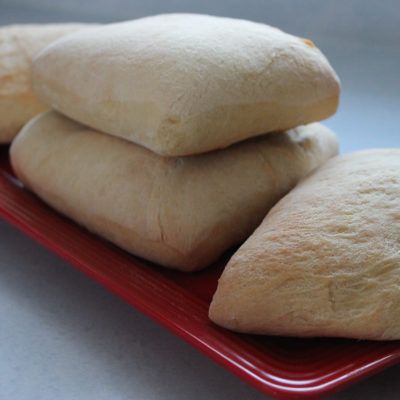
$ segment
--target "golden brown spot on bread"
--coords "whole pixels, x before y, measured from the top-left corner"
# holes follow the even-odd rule
[[[177,116],[171,116],[166,120],[171,124],[178,124],[180,122],[180,118]]]
[[[309,47],[312,48],[316,47],[312,40],[304,38],[300,39]]]

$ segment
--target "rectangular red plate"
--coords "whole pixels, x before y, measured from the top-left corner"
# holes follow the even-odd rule
[[[134,257],[90,233],[54,211],[32,194],[23,189],[13,175],[9,165],[7,147],[0,147],[0,216],[33,238],[124,299],[133,306],[157,321],[223,366],[267,394],[283,399],[310,398],[329,393],[398,362],[400,358],[400,344],[396,342],[374,342],[327,339],[295,339],[255,336],[236,334],[213,325],[207,317],[208,307],[224,264],[224,260],[202,272],[189,274],[166,270],[143,260]]]

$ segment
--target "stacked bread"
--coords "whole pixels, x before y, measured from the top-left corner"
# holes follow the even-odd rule
[[[22,182],[50,205],[89,229],[129,251],[167,267],[191,271],[209,266],[227,249],[246,240],[227,264],[210,307],[210,318],[223,327],[242,332],[304,336],[337,336],[376,339],[399,339],[400,331],[397,316],[400,310],[400,203],[400,149],[374,150],[336,157],[337,144],[335,134],[316,122],[333,114],[338,106],[339,80],[326,59],[311,41],[292,36],[272,27],[247,21],[198,15],[178,14],[157,16],[82,30],[59,40],[45,49],[33,63],[33,85],[35,93],[43,104],[54,109],[31,119],[11,145],[11,159],[15,172]]]
[[[11,146],[11,160],[16,173],[26,186],[55,208],[91,230],[133,253],[168,267],[189,271],[204,268],[216,260],[224,251],[246,239],[260,223],[270,208],[303,177],[337,153],[336,135],[316,122],[336,112],[339,95],[339,80],[327,60],[311,41],[292,36],[272,27],[248,21],[189,14],[169,14],[86,29],[63,38],[47,47],[33,63],[33,88],[39,99],[54,110],[36,117],[25,126]]]

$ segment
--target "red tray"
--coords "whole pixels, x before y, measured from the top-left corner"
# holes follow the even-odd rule
[[[0,216],[11,223],[49,249],[56,253],[86,274],[120,296],[133,306],[154,319],[223,366],[268,395],[283,399],[300,399],[317,397],[331,393],[347,385],[396,363],[400,358],[400,344],[396,342],[375,342],[329,339],[295,339],[271,337],[260,337],[233,333],[213,325],[207,317],[208,307],[219,276],[228,257],[203,272],[188,274],[166,270],[141,259],[134,257],[92,234],[54,211],[32,194],[23,189],[19,181],[15,179],[9,166],[7,146],[0,148]]]

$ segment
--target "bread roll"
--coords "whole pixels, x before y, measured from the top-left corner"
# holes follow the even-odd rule
[[[210,308],[210,318],[219,325],[240,332],[277,335],[300,336],[330,336],[379,340],[400,339],[400,149],[369,150],[334,158],[302,182],[272,209],[260,226],[231,259],[221,277]]]
[[[80,24],[57,24],[35,25],[28,24],[26,25],[13,25],[0,27],[0,143],[9,143],[26,122],[34,116],[48,108],[34,96],[31,87],[31,64],[34,57],[46,46],[60,37],[84,27],[86,25]]]
[[[189,155],[222,148],[244,139],[272,131],[283,130],[326,118],[335,112],[338,104],[339,90],[338,78],[326,59],[311,42],[285,33],[269,26],[244,20],[189,14],[169,14],[112,24],[69,37],[46,49],[35,62],[33,78],[36,93],[46,103],[71,118],[101,131],[127,139],[162,155],[171,156]]]
[[[17,175],[24,184],[52,206],[86,227],[131,252],[168,267],[189,271],[205,267],[214,261],[227,249],[245,239],[261,221],[270,207],[303,176],[335,154],[337,149],[335,135],[320,124],[314,124],[291,131],[245,142],[223,150],[202,155],[182,158],[164,158],[130,142],[91,130],[54,112],[49,112],[39,116],[26,125],[13,143],[11,149],[11,161]]]

